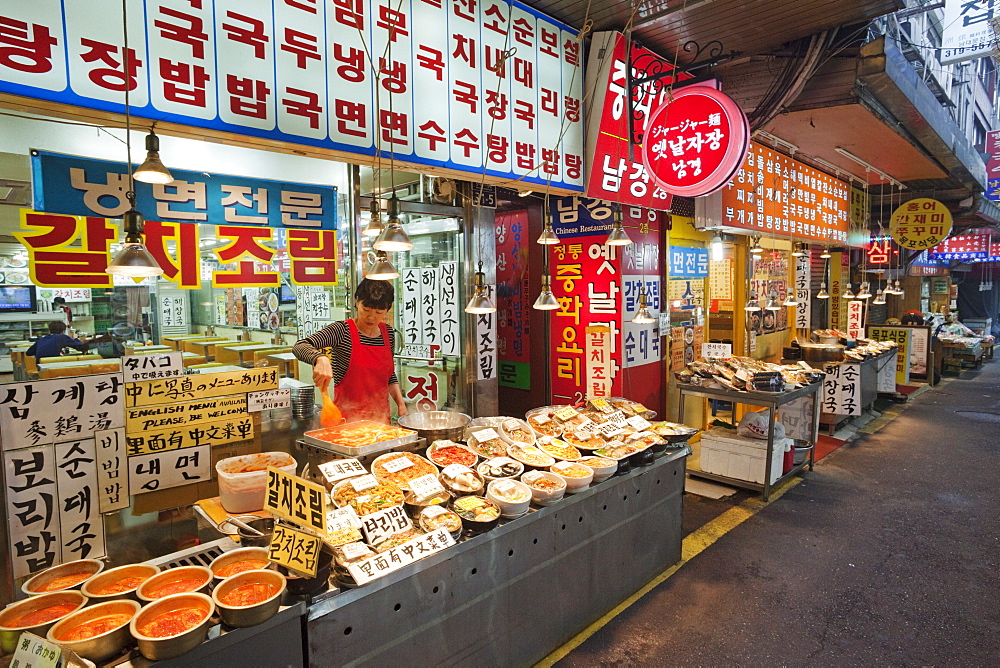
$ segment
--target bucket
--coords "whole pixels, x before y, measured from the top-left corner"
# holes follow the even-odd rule
[[[798,465],[804,463],[807,459],[809,455],[809,451],[813,449],[811,444],[806,446],[795,446],[793,449],[793,465]]]

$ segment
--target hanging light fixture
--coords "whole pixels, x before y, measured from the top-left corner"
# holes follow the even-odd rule
[[[391,280],[399,277],[399,273],[389,260],[386,251],[376,251],[376,259],[371,268],[365,275],[366,278],[373,280]]]
[[[403,228],[399,215],[399,204],[395,191],[389,202],[389,219],[386,226],[379,236],[373,243],[374,249],[390,252],[410,251],[413,247],[413,243]]]
[[[123,215],[123,229],[126,235],[123,246],[106,269],[106,273],[115,276],[137,278],[155,277],[164,274],[163,270],[145,246],[143,236],[144,220],[142,216],[135,208],[134,177],[131,156],[131,128],[129,87],[125,86],[126,141],[128,180],[129,189],[125,196],[131,207]],[[129,55],[127,25],[127,0],[122,0],[124,55],[124,71],[129,72]]]
[[[761,310],[761,308],[755,293],[751,293],[751,299],[747,303],[744,308],[745,311],[750,312],[757,312]]]
[[[793,291],[789,290],[786,300],[782,304],[782,306],[789,307],[798,306],[799,303],[796,298]]]
[[[777,301],[777,300],[773,298],[769,298],[765,307],[765,310],[772,311],[781,311],[781,306]]]
[[[162,163],[159,156],[159,140],[152,128],[144,141],[147,152],[147,158],[134,173],[134,179],[142,182],[154,184],[164,184],[171,183],[174,179],[167,168]]]
[[[559,308],[559,303],[551,291],[550,281],[550,277],[547,273],[542,275],[542,279],[541,290],[536,300],[533,305],[533,308],[539,310],[554,310]]]
[[[543,211],[543,229],[536,243],[544,245],[556,245],[560,243],[560,239],[554,232],[552,227],[548,196],[546,196]]]
[[[794,257],[800,257],[805,255],[805,252],[801,243],[795,243],[793,247],[791,254]]]
[[[886,300],[882,289],[878,289],[875,298],[872,302],[873,305],[882,305],[886,304]]]
[[[842,295],[842,298],[848,300],[852,300],[856,298],[856,297],[851,287],[851,283],[848,283],[845,290]]]
[[[474,276],[474,294],[465,308],[465,313],[476,314],[486,314],[496,312],[496,308],[489,296],[485,281],[485,275],[482,270],[483,262],[479,261],[479,269]]]
[[[859,291],[855,298],[864,300],[872,297],[870,290],[870,285],[868,281],[862,281],[860,285]]]
[[[714,261],[720,261],[724,259],[725,247],[723,238],[721,232],[716,231],[710,243],[710,249],[711,259]]]
[[[750,251],[752,254],[757,255],[761,254],[765,251],[760,245],[760,236],[751,236],[752,244]]]
[[[650,324],[656,322],[656,320],[649,311],[647,301],[647,296],[644,289],[641,289],[639,297],[639,307],[631,322],[637,324]]]
[[[828,259],[832,258],[832,254],[830,252],[828,247],[824,247],[822,252],[819,257],[822,259]]]
[[[822,299],[829,299],[830,297],[829,293],[827,292],[825,280],[821,284],[820,289],[815,298]]]
[[[613,207],[613,213],[614,221],[613,226],[605,242],[605,245],[618,246],[625,246],[631,244],[632,241],[624,229],[620,205],[615,204]]]
[[[370,206],[370,219],[368,223],[362,231],[362,235],[370,237],[377,237],[381,235],[385,228],[381,219],[381,211],[379,198],[373,197]]]

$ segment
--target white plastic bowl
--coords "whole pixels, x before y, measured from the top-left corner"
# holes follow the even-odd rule
[[[583,491],[589,487],[594,477],[594,470],[584,465],[574,462],[558,462],[550,467],[550,471],[564,480],[567,486],[567,493],[571,494]],[[560,472],[566,469],[576,467],[586,469],[589,473],[585,476],[567,476]]]
[[[519,517],[528,511],[532,497],[532,490],[522,482],[514,480],[494,480],[487,485],[487,499],[497,504],[501,510],[501,516],[507,518]],[[524,500],[518,501],[511,501],[500,494],[499,490],[508,487]]]
[[[547,471],[539,471],[535,470],[526,473],[521,476],[521,481],[525,483],[531,491],[533,502],[539,505],[548,505],[556,502],[562,499],[566,492],[567,487],[565,481],[562,477]],[[545,479],[550,480],[558,485],[558,489],[552,490],[542,490],[536,488],[530,483],[539,479]]]
[[[582,464],[594,470],[594,477],[591,483],[599,483],[611,477],[618,470],[618,462],[607,458],[588,455],[576,463]],[[600,459],[607,461],[610,465],[602,466],[591,465],[587,460]]]

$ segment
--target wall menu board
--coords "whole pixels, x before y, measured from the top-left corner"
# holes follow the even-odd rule
[[[846,243],[849,226],[850,191],[849,184],[752,141],[751,147],[743,166],[732,180],[722,191],[722,225],[749,230],[761,234],[785,234],[796,238],[823,242]]]
[[[583,188],[582,47],[577,31],[514,0],[435,0],[358,0],[350,2],[216,0],[206,3],[153,0],[137,4],[127,27],[133,53],[127,74],[123,65],[121,3],[117,0],[37,0],[4,4],[3,24],[19,56],[0,58],[0,92],[93,109],[122,112],[124,83],[130,84],[132,112],[137,117],[368,156],[393,151],[396,160],[508,180],[518,179],[579,192]]]

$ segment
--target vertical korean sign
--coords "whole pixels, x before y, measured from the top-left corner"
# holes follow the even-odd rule
[[[807,253],[795,258],[795,295],[797,303],[794,314],[796,329],[809,329],[811,325],[811,255]]]
[[[527,237],[528,215],[526,209],[501,213],[496,216],[497,288],[497,336],[499,385],[526,390],[530,388],[530,314],[528,301],[530,297],[528,265],[529,241]]]
[[[874,326],[869,328],[869,337],[877,341],[894,341],[899,345],[896,370],[896,383],[900,385],[906,385],[910,383],[911,360],[913,341],[914,335],[919,331],[921,338],[921,342],[924,353],[922,357],[926,360],[926,342],[928,330],[924,328],[892,327],[887,326]],[[925,361],[923,365],[925,373],[927,368]]]
[[[552,198],[553,231],[560,237],[560,244],[549,246],[552,290],[560,305],[559,309],[551,311],[550,343],[552,399],[554,403],[574,402],[585,397],[585,347],[587,326],[608,326],[610,334],[610,373],[613,394],[620,393],[621,339],[619,316],[622,306],[620,261],[618,247],[604,245],[612,220],[612,210],[608,202],[586,198]]]
[[[631,399],[650,407],[662,406],[663,351],[659,316],[662,312],[665,297],[661,277],[661,256],[660,235],[662,214],[658,211],[625,205],[622,209],[624,226],[633,242],[622,250],[621,270],[623,282],[621,327],[623,332],[622,353],[622,364]],[[638,311],[641,291],[645,293],[649,312],[655,322],[649,323],[633,323],[632,319]]]
[[[849,336],[855,339],[864,338],[865,332],[863,319],[864,307],[864,303],[860,300],[852,300],[847,302],[847,332]]]

